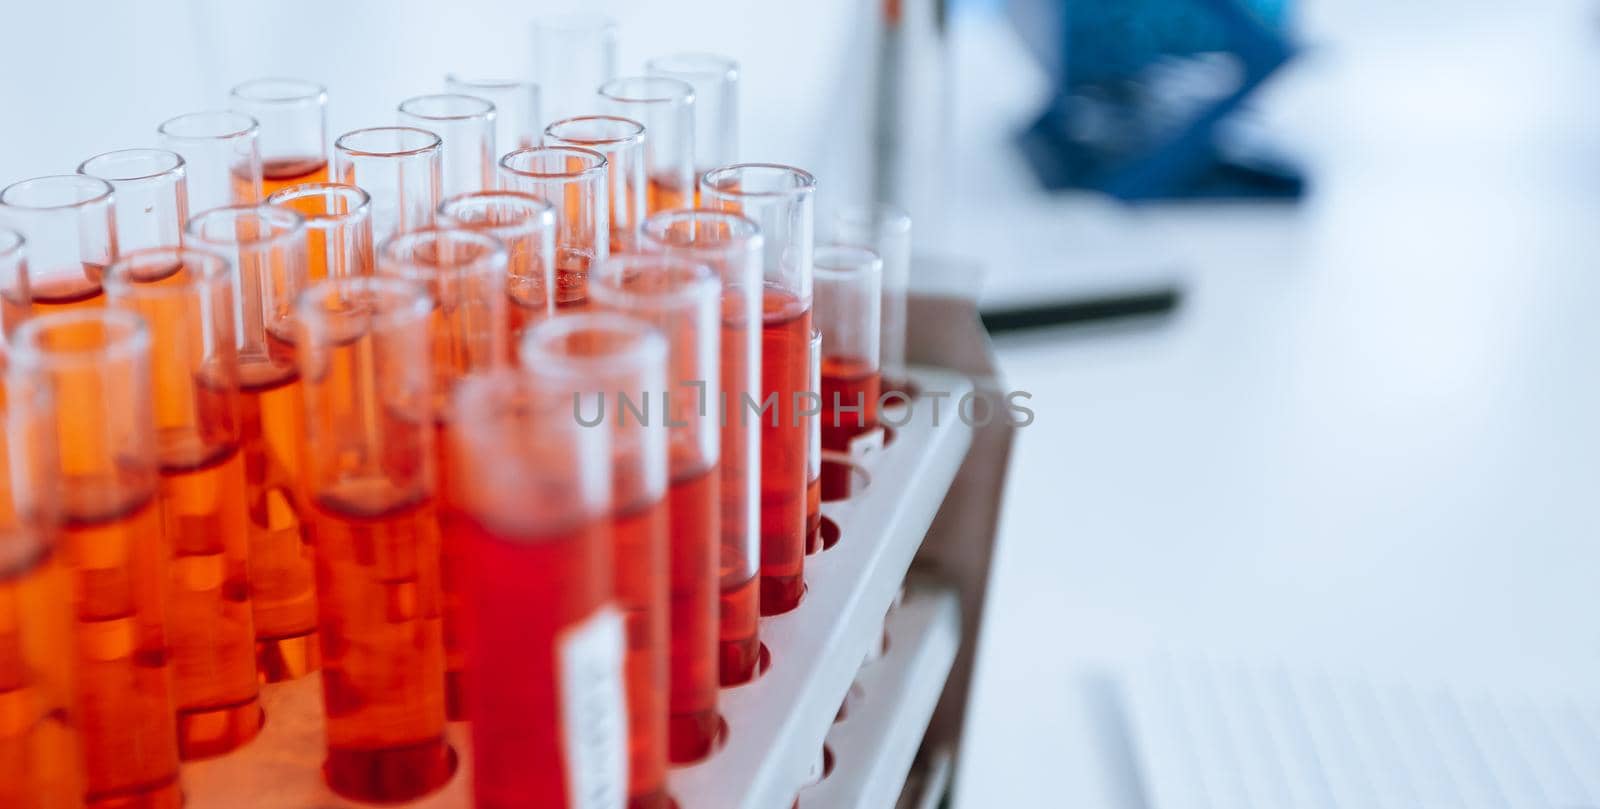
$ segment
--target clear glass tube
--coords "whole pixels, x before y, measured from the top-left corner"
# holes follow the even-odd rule
[[[64,551],[55,540],[59,526],[53,503],[60,488],[52,456],[54,436],[49,435],[53,406],[47,391],[31,380],[0,381],[0,662],[0,705],[16,707],[0,725],[0,806],[49,809],[81,807],[84,791],[81,745],[74,699],[74,642],[71,586]],[[0,232],[0,262],[3,258],[5,232]],[[5,349],[0,347],[0,370],[6,365]]]
[[[739,66],[736,61],[719,55],[702,53],[681,53],[651,59],[646,64],[646,73],[673,78],[689,83],[694,89],[695,177],[717,167],[733,164],[738,158],[738,98]]]
[[[554,314],[557,298],[555,254],[556,208],[549,202],[518,191],[499,190],[476,192],[448,198],[441,203],[439,213],[440,225],[477,231],[498,239],[505,245],[508,255],[507,280],[507,332],[513,344],[528,325]]]
[[[756,675],[759,651],[760,481],[761,420],[747,413],[745,402],[760,400],[761,276],[762,237],[755,223],[739,215],[715,211],[697,210],[664,212],[648,218],[642,233],[649,250],[707,265],[720,276],[722,287],[719,385],[723,396],[717,407],[720,419],[720,595],[719,670],[723,686],[746,683]]]
[[[286,187],[300,184],[327,182],[328,175],[326,116],[327,92],[323,86],[314,82],[289,78],[259,78],[240,83],[232,88],[229,95],[230,107],[255,119],[259,123],[258,146],[261,157],[264,197]]]
[[[822,333],[813,327],[808,345],[809,384],[806,391],[819,397],[804,410],[807,428],[807,466],[806,519],[807,553],[813,554],[823,549],[820,527],[822,450],[821,441],[822,409],[821,405]]]
[[[831,218],[831,240],[840,243],[864,246],[878,253],[883,262],[880,353],[879,363],[884,385],[890,390],[902,390],[906,384],[906,313],[911,257],[911,219],[903,209],[886,204],[842,207]]]
[[[442,141],[442,167],[440,196],[449,196],[495,187],[495,163],[498,153],[495,140],[497,112],[493,102],[471,95],[449,93],[418,96],[405,100],[398,107],[398,124],[434,132]]]
[[[308,262],[307,273],[309,281],[371,274],[374,265],[371,216],[371,199],[367,192],[353,185],[320,182],[285,187],[268,197],[268,204],[293,210],[304,218],[307,236]]]
[[[28,274],[26,240],[19,232],[0,227],[0,332],[8,338],[29,315],[31,307],[31,297]]]
[[[701,178],[701,201],[705,207],[744,215],[759,224],[762,234],[763,311],[761,401],[776,397],[769,412],[748,414],[761,422],[762,553],[761,600],[763,614],[779,614],[797,607],[804,589],[806,428],[797,406],[808,382],[807,347],[811,330],[814,178],[802,170],[775,164],[739,164],[709,171]]]
[[[878,429],[877,411],[881,392],[879,350],[882,262],[876,253],[865,248],[846,245],[822,245],[815,250],[815,321],[823,341],[819,390],[822,395],[821,448],[837,452],[852,452],[856,439]],[[822,474],[821,496],[830,500],[849,496],[852,472],[847,465],[832,465]]]
[[[175,152],[162,149],[125,149],[101,154],[85,161],[77,167],[78,173],[106,181],[113,186],[117,248],[122,253],[153,247],[179,247],[182,242],[182,230],[188,218],[186,167],[183,158]]]
[[[326,778],[333,791],[358,801],[393,802],[413,799],[443,786],[451,774],[451,756],[445,738],[444,673],[440,607],[439,544],[434,482],[434,421],[428,320],[433,304],[422,285],[390,278],[349,277],[321,281],[303,292],[297,307],[298,349],[307,424],[305,490],[312,503],[310,525],[314,543],[327,741]]]
[[[166,607],[181,758],[190,759],[227,753],[255,737],[261,726],[250,593],[246,482],[238,421],[239,388],[234,319],[232,266],[222,254],[194,248],[152,248],[124,254],[106,272],[107,306],[140,316],[149,328],[157,458],[160,472],[159,496],[167,550],[173,555],[167,570]]]
[[[545,121],[541,116],[541,93],[539,85],[530,82],[507,78],[489,78],[452,73],[446,75],[445,82],[447,92],[483,98],[495,106],[495,160],[507,152],[540,145]]]
[[[606,158],[593,150],[572,147],[545,146],[515,151],[504,156],[500,162],[501,187],[522,192],[555,205],[556,226],[555,247],[556,282],[554,289],[557,310],[581,308],[587,300],[588,274],[592,265],[610,255],[610,210],[608,200]]]
[[[643,125],[631,119],[605,115],[597,115],[566,119],[554,122],[545,131],[546,142],[552,146],[568,146],[592,150],[605,156],[609,203],[610,253],[631,251],[637,246],[637,230],[645,218],[647,198],[645,176],[645,130]]]
[[[575,805],[579,783],[600,805],[621,806],[626,787],[626,750],[622,664],[624,639],[621,617],[615,608],[610,523],[612,465],[608,431],[585,428],[573,417],[571,398],[537,387],[521,371],[505,369],[463,378],[453,399],[460,429],[451,431],[450,452],[461,474],[452,478],[447,497],[450,520],[460,523],[464,563],[472,680],[468,713],[472,716],[474,800],[483,809]],[[581,666],[582,677],[563,677],[564,664]]]
[[[611,312],[591,312],[548,319],[526,332],[519,351],[520,362],[537,386],[569,397],[575,419],[595,419],[610,436],[613,464],[610,528],[613,545],[616,598],[626,617],[625,689],[629,743],[628,794],[630,805],[653,806],[664,804],[667,754],[668,646],[668,440],[664,419],[643,415],[649,398],[660,400],[667,378],[667,340],[647,323]]]
[[[409,127],[379,127],[349,131],[336,140],[334,155],[334,178],[339,182],[360,187],[371,196],[372,235],[375,243],[380,243],[395,234],[431,226],[441,193],[442,151],[440,137],[430,131]]]
[[[667,345],[665,386],[659,394],[668,430],[669,601],[669,644],[668,755],[675,764],[701,760],[711,753],[720,721],[717,710],[718,672],[719,477],[718,472],[720,379],[721,279],[706,265],[666,255],[617,255],[603,263],[592,280],[591,291],[597,311],[612,311],[651,325],[665,337]]]
[[[642,123],[645,129],[646,213],[693,207],[695,179],[695,97],[692,85],[674,78],[646,76],[614,79],[599,88],[604,110],[608,113]]]
[[[144,321],[132,313],[101,308],[57,312],[32,318],[14,334],[8,388],[20,381],[44,389],[54,403],[42,433],[52,438],[50,477],[60,482],[58,551],[73,583],[73,660],[88,803],[115,800],[175,809],[182,803],[171,673],[173,663],[167,635],[163,597],[169,565],[157,499],[159,483],[150,363],[150,336]]]
[[[20,181],[0,191],[0,224],[15,230],[27,241],[27,281],[33,315],[73,308],[101,306],[101,277],[118,252],[115,224],[113,186],[101,179],[80,175],[54,175]]]
[[[295,357],[295,300],[308,283],[305,221],[294,211],[266,205],[219,208],[192,218],[187,229],[189,243],[216,250],[228,258],[235,270],[235,338],[239,368],[239,426],[247,485],[253,619],[257,634],[257,666],[268,683],[297,677],[317,668],[316,609],[311,547],[303,530],[308,508],[299,489],[305,440],[300,379]]]
[[[244,113],[227,110],[216,110],[185,114],[165,121],[158,128],[159,146],[182,155],[186,165],[188,206],[192,215],[218,207],[256,203],[264,198],[262,159],[258,144],[259,128],[256,119]]]
[[[534,80],[542,88],[545,122],[598,112],[594,91],[616,75],[617,26],[614,20],[599,13],[578,12],[541,17],[533,23]]]

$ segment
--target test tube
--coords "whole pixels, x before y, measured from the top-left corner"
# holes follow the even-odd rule
[[[879,364],[879,345],[882,261],[877,254],[863,247],[830,244],[815,248],[815,307],[817,328],[824,340],[819,391],[822,395],[821,444],[824,449],[856,455],[862,450],[856,443],[864,436],[876,435],[881,387]],[[821,496],[831,500],[850,495],[851,468],[837,463],[823,471]]]
[[[695,178],[709,170],[734,163],[738,158],[738,94],[739,66],[736,61],[719,55],[703,53],[680,53],[651,59],[646,64],[646,72],[651,75],[674,78],[691,84],[694,92],[694,154]]]
[[[746,402],[757,401],[760,388],[761,276],[762,237],[756,223],[737,214],[705,210],[663,212],[647,219],[642,236],[651,250],[710,266],[720,277],[722,287],[719,385],[723,396],[717,403],[721,429],[720,443],[719,669],[721,685],[728,686],[749,682],[756,674],[759,657],[759,610],[758,577],[761,549],[759,511],[760,420],[746,411]]]
[[[259,128],[256,119],[244,113],[228,110],[216,110],[191,113],[169,119],[159,126],[160,146],[182,156],[186,165],[188,206],[191,214],[199,214],[214,208],[232,205],[256,203],[263,199],[263,164],[258,142]]]
[[[807,467],[806,520],[807,554],[815,554],[823,549],[820,527],[822,449],[821,440],[822,407],[821,400],[822,333],[813,327],[808,345],[809,384],[806,389],[808,393],[817,397],[803,412],[807,427]]]
[[[407,99],[398,106],[398,124],[434,132],[442,140],[442,167],[440,196],[448,196],[494,187],[494,169],[497,153],[495,137],[496,125],[496,107],[489,100],[469,95],[446,93],[419,96]]]
[[[540,110],[541,88],[534,83],[507,78],[490,78],[451,73],[446,76],[445,83],[448,92],[481,98],[491,102],[495,109],[495,159],[507,152],[540,145],[544,122]]]
[[[182,229],[188,218],[186,169],[183,158],[175,152],[162,149],[126,149],[99,154],[78,165],[78,173],[106,181],[113,187],[117,246],[121,253],[152,247],[176,247],[182,244]]]
[[[763,275],[761,401],[776,397],[769,412],[746,413],[761,422],[761,510],[762,542],[761,609],[766,616],[786,612],[798,606],[804,591],[806,452],[805,424],[797,406],[808,381],[807,352],[812,316],[812,262],[814,178],[806,171],[782,165],[750,163],[715,169],[702,176],[700,189],[704,206],[742,214],[758,223],[763,235],[762,271]]]
[[[665,778],[667,755],[668,673],[668,459],[665,420],[645,414],[649,397],[658,399],[666,389],[667,343],[660,333],[647,323],[611,312],[592,312],[552,318],[535,326],[524,335],[519,352],[521,363],[538,387],[569,395],[570,416],[584,423],[597,424],[610,435],[613,466],[609,527],[614,555],[614,587],[627,632],[624,660],[628,745],[628,804],[635,807],[666,807]]]
[[[28,316],[31,306],[25,239],[19,232],[0,227],[0,332],[8,338]]]
[[[710,755],[717,732],[718,651],[719,477],[717,470],[719,445],[719,414],[710,403],[721,402],[720,378],[721,279],[708,267],[682,258],[660,255],[617,255],[602,264],[590,288],[597,310],[616,312],[651,325],[665,336],[667,348],[665,385],[660,393],[663,419],[668,428],[668,535],[669,645],[668,756],[673,763],[691,763]]]
[[[396,236],[381,248],[378,275],[417,283],[426,289],[433,304],[425,326],[431,345],[435,405],[431,410],[436,437],[432,445],[436,455],[437,491],[448,491],[450,479],[458,472],[448,461],[448,433],[456,423],[449,402],[456,383],[463,375],[506,365],[508,346],[506,323],[507,251],[495,237],[469,230],[432,228]],[[440,555],[435,562],[441,573],[446,712],[451,719],[465,719],[465,640],[460,627],[464,583],[458,574],[462,548],[453,520],[445,519],[440,537]]]
[[[130,805],[176,809],[181,806],[170,650],[165,626],[163,596],[169,564],[157,496],[159,486],[150,366],[150,335],[143,320],[130,312],[100,308],[57,312],[29,319],[14,334],[8,387],[20,382],[40,386],[53,400],[43,434],[51,437],[49,477],[60,482],[58,553],[71,583],[73,668],[86,782],[85,802],[91,805]]]
[[[420,285],[391,278],[351,277],[322,280],[302,293],[297,306],[297,342],[307,424],[306,490],[313,503],[310,521],[314,541],[327,753],[323,774],[334,792],[355,800],[395,802],[416,798],[442,786],[451,775],[451,755],[445,739],[444,675],[440,613],[438,524],[435,509],[431,354],[427,322],[433,303]]]
[[[0,380],[0,704],[7,707],[0,725],[0,806],[34,809],[74,809],[82,806],[84,791],[77,711],[73,698],[72,594],[63,552],[56,542],[57,522],[52,502],[60,484],[51,478],[54,437],[49,435],[51,403],[47,391],[28,380],[16,380],[12,385]],[[6,366],[5,349],[0,346],[0,371]]]
[[[694,108],[696,100],[693,86],[678,79],[654,76],[613,79],[599,89],[605,111],[643,124],[647,135],[645,145],[646,213],[693,207],[695,179],[694,160],[695,125]]]
[[[257,667],[263,679],[271,683],[300,676],[318,667],[315,588],[305,506],[299,489],[305,438],[300,379],[295,359],[294,300],[306,285],[306,232],[302,218],[291,210],[264,205],[218,208],[193,218],[187,228],[189,242],[224,254],[234,267],[237,360],[239,365],[239,428],[245,471],[251,570],[251,599],[256,636]]]
[[[595,115],[565,119],[552,123],[545,131],[546,142],[553,146],[568,146],[589,149],[601,154],[605,157],[609,205],[610,253],[631,251],[637,245],[637,230],[642,223],[646,212],[645,151],[645,127],[633,119],[604,115]]]
[[[230,90],[230,105],[233,110],[252,116],[259,125],[258,137],[262,171],[262,193],[266,196],[292,185],[326,182],[328,178],[326,118],[327,92],[323,86],[314,82],[290,78],[258,78],[238,84]]]
[[[911,254],[911,219],[905,211],[891,204],[849,206],[836,211],[832,219],[832,241],[866,247],[878,253],[882,261],[882,289],[880,355],[879,366],[886,390],[904,391],[908,381],[906,377],[906,313]]]
[[[17,182],[0,191],[0,224],[15,230],[27,241],[26,281],[33,315],[66,309],[101,306],[101,277],[117,253],[113,186],[101,179],[79,175],[53,175]]]
[[[160,478],[159,493],[165,542],[172,559],[167,566],[166,607],[180,756],[186,760],[229,752],[255,737],[261,726],[248,573],[249,545],[245,476],[238,423],[238,366],[235,339],[232,266],[222,254],[194,248],[151,248],[124,254],[109,268],[105,281],[108,306],[142,317],[153,349],[150,359],[154,393],[155,439]]]
[[[463,377],[452,400],[461,428],[450,433],[452,463],[461,469],[448,492],[449,511],[460,524],[469,589],[467,599],[472,686],[468,694],[473,744],[475,806],[485,809],[517,809],[528,806],[623,806],[627,771],[623,678],[624,628],[613,597],[612,551],[608,523],[612,471],[608,431],[585,428],[573,418],[571,397],[537,387],[520,371],[502,369]]]
[[[587,301],[588,274],[591,266],[607,257],[610,251],[606,158],[594,150],[559,146],[546,146],[520,150],[505,155],[500,162],[502,187],[526,193],[555,205],[556,226],[554,304],[559,311],[582,307]]]
[[[616,75],[616,53],[617,25],[612,19],[599,13],[578,12],[542,17],[534,22],[534,80],[541,88],[547,122],[597,112],[595,90]]]
[[[521,192],[500,190],[475,192],[448,198],[440,204],[439,222],[447,226],[477,231],[502,241],[508,252],[507,283],[507,332],[513,344],[526,326],[554,314],[556,302],[555,232],[556,228],[555,207],[546,201]]]
[[[370,196],[359,187],[338,183],[319,182],[285,187],[268,196],[268,204],[292,210],[301,215],[305,222],[308,260],[307,273],[309,280],[367,275],[373,271],[373,251]]]
[[[340,136],[335,143],[334,177],[339,182],[360,187],[371,196],[372,237],[379,244],[394,234],[431,226],[440,196],[442,163],[441,137],[430,131],[409,127],[379,127],[351,131]]]

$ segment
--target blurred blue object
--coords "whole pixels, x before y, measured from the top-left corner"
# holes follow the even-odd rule
[[[1093,188],[1126,200],[1203,197],[1296,198],[1304,190],[1298,170],[1257,142],[1248,143],[1228,137],[1227,121],[1247,96],[1294,53],[1285,35],[1289,0],[1007,0],[1010,16],[1029,48],[1051,74],[1054,91],[1050,106],[1019,138],[1020,146],[1047,188]]]

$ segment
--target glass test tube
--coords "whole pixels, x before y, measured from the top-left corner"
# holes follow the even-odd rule
[[[309,280],[367,275],[373,271],[373,251],[370,196],[359,187],[338,183],[319,182],[285,187],[268,196],[268,204],[289,209],[301,215],[305,222],[308,259],[307,272]]]
[[[544,123],[540,110],[540,87],[534,83],[512,79],[484,78],[452,73],[444,78],[448,93],[479,97],[491,102],[495,109],[495,160],[508,151],[540,145]]]
[[[497,238],[470,230],[432,228],[396,236],[381,247],[378,275],[417,283],[425,288],[433,305],[424,328],[432,350],[433,394],[437,403],[431,410],[436,437],[432,445],[437,457],[435,468],[438,483],[435,491],[448,491],[450,479],[459,472],[448,461],[448,434],[456,422],[449,402],[457,380],[469,373],[505,366],[508,354],[507,321],[507,251]],[[461,627],[464,582],[460,575],[461,542],[455,521],[447,518],[441,525],[439,557],[433,562],[440,572],[445,663],[444,679],[447,715],[452,719],[466,719],[465,642]]]
[[[762,544],[761,613],[772,616],[796,608],[804,591],[806,434],[797,399],[808,383],[807,351],[812,315],[813,177],[805,171],[777,164],[751,164],[729,166],[708,172],[701,179],[702,204],[710,208],[740,213],[759,223],[763,237],[763,310],[761,400],[777,397],[770,412],[750,413],[761,422],[761,507]]]
[[[322,85],[306,80],[278,78],[262,78],[243,82],[230,90],[230,105],[233,110],[249,115],[257,121],[263,186],[262,193],[266,196],[291,185],[326,182],[328,178],[326,119],[327,91]]]
[[[605,159],[609,202],[610,252],[614,253],[632,250],[637,244],[637,232],[646,214],[645,149],[645,128],[639,122],[622,117],[597,115],[566,119],[554,122],[545,131],[546,142],[553,146],[568,146],[589,149],[602,154]]]
[[[758,576],[761,552],[759,509],[760,420],[748,411],[746,403],[758,401],[760,388],[761,276],[762,238],[756,223],[736,214],[704,210],[663,212],[648,218],[642,234],[650,249],[710,266],[722,278],[720,386],[722,397],[718,404],[721,425],[719,470],[721,513],[719,579],[720,596],[719,667],[721,684],[726,686],[744,683],[755,677],[759,658],[759,607]]]
[[[117,253],[113,186],[101,179],[79,175],[53,175],[17,182],[0,191],[0,224],[15,230],[26,240],[27,259],[26,272],[33,315],[77,307],[100,307],[102,275]]]
[[[442,225],[477,231],[498,239],[505,245],[508,255],[507,278],[507,333],[513,344],[526,326],[554,314],[556,302],[555,231],[555,207],[546,201],[521,192],[500,190],[469,193],[448,198],[440,204],[438,220]]]
[[[289,209],[263,205],[218,208],[193,218],[187,227],[188,241],[224,254],[234,266],[237,358],[239,366],[239,427],[246,479],[251,568],[250,577],[258,671],[268,683],[293,678],[318,668],[316,605],[312,553],[305,523],[307,507],[299,490],[305,437],[300,379],[295,359],[294,301],[307,284],[305,220]]]
[[[546,123],[598,111],[594,91],[616,75],[616,54],[617,24],[611,19],[599,13],[579,12],[546,16],[534,22],[534,79],[542,90]]]
[[[77,173],[107,181],[114,189],[115,224],[118,251],[122,253],[153,247],[179,247],[182,242],[182,229],[188,218],[186,167],[180,154],[162,149],[125,149],[101,154],[84,161],[78,166]]]
[[[721,402],[720,379],[721,279],[708,267],[683,258],[659,255],[617,255],[601,265],[590,288],[597,310],[617,312],[653,326],[667,338],[666,381],[660,395],[668,431],[669,660],[668,755],[675,764],[697,761],[711,754],[718,727],[718,578],[720,530],[718,458],[720,431],[718,413],[710,403]]]
[[[356,800],[394,802],[416,798],[445,784],[451,773],[451,755],[445,739],[444,671],[440,614],[438,525],[435,511],[432,378],[427,320],[433,305],[421,285],[389,278],[359,277],[324,280],[302,292],[297,308],[297,342],[307,423],[305,488],[314,504],[309,521],[314,541],[327,746],[324,774],[333,791]]]
[[[255,737],[261,726],[249,581],[249,542],[245,477],[238,421],[238,366],[235,342],[232,267],[224,256],[204,249],[152,248],[123,254],[109,269],[105,281],[108,306],[142,316],[150,333],[156,451],[160,474],[159,498],[169,562],[166,589],[167,634],[171,650],[180,757],[188,760],[229,752]]]
[[[879,348],[882,262],[877,254],[865,248],[842,245],[823,245],[815,249],[815,322],[823,340],[820,386],[822,396],[821,443],[825,450],[852,453],[854,440],[877,429],[880,392]],[[851,473],[850,467],[836,463],[823,471],[821,495],[830,500],[849,496]]]
[[[643,415],[648,398],[659,398],[666,389],[668,343],[647,323],[613,313],[592,312],[549,319],[527,331],[520,346],[519,359],[536,386],[569,395],[570,414],[577,420],[600,419],[601,429],[610,434],[613,465],[610,529],[614,558],[614,586],[626,627],[625,680],[628,745],[628,801],[630,807],[665,807],[668,695],[668,450],[665,420]]]
[[[807,427],[807,473],[806,518],[807,554],[813,554],[823,550],[820,525],[822,449],[821,444],[821,428],[822,410],[821,401],[822,333],[814,326],[808,344],[809,383],[805,391],[818,397],[803,411]]]
[[[738,159],[738,94],[739,64],[734,60],[713,54],[697,53],[681,53],[651,59],[646,64],[646,72],[651,75],[674,78],[688,83],[694,90],[694,165],[696,178],[711,169],[731,164]]]
[[[673,78],[654,76],[613,79],[599,89],[605,111],[643,124],[647,137],[645,145],[646,213],[693,207],[695,179],[694,148],[695,135],[694,88],[687,83]]]
[[[255,118],[241,112],[218,110],[185,114],[165,121],[158,128],[161,147],[176,152],[184,158],[187,174],[188,209],[194,215],[214,208],[232,205],[256,203],[263,199],[263,166],[258,142],[259,128]]]
[[[372,235],[375,245],[398,233],[430,226],[441,194],[442,150],[440,137],[430,131],[409,127],[379,127],[350,131],[339,137],[335,143],[334,178],[339,182],[360,187],[371,196]]]
[[[468,694],[474,757],[473,772],[476,806],[486,809],[577,805],[579,791],[597,806],[621,807],[626,790],[626,740],[623,687],[624,628],[613,598],[612,548],[608,522],[612,471],[608,432],[582,427],[572,415],[570,396],[538,388],[522,372],[503,369],[462,378],[453,401],[460,428],[451,432],[451,453],[461,473],[452,478],[448,499],[452,519],[460,523],[465,566],[472,687]]]
[[[485,99],[469,95],[448,93],[419,96],[407,99],[398,106],[398,124],[434,132],[442,140],[442,167],[440,196],[448,196],[495,187],[494,180],[494,166],[498,155],[495,138],[497,113],[494,104]]]
[[[26,243],[24,237],[15,230],[0,228],[0,333],[8,338],[29,315],[31,306],[31,298],[26,257]]]
[[[832,218],[832,238],[835,242],[866,247],[878,253],[883,262],[880,353],[880,369],[885,389],[903,391],[906,384],[906,317],[911,255],[911,220],[906,212],[894,205],[884,204],[852,206],[838,210]]]
[[[82,757],[74,702],[72,600],[66,567],[55,537],[57,526],[52,494],[59,489],[50,455],[55,437],[48,435],[52,410],[49,393],[33,381],[19,379],[10,384],[0,380],[0,706],[6,706],[0,725],[0,806],[34,809],[77,809],[83,805]],[[6,363],[5,349],[0,346],[0,371]]]
[[[43,434],[53,437],[51,478],[60,481],[58,552],[71,584],[73,659],[88,804],[179,809],[181,802],[170,656],[163,599],[169,561],[157,499],[159,484],[149,354],[151,337],[142,319],[126,311],[82,308],[35,317],[19,327],[12,345],[10,386],[19,380],[41,386],[54,402]]]
[[[606,157],[590,149],[559,146],[546,146],[515,151],[506,155],[499,161],[502,187],[529,194],[555,205],[556,226],[555,247],[555,305],[558,310],[577,308],[586,304],[589,268],[610,254],[609,208],[607,186]]]

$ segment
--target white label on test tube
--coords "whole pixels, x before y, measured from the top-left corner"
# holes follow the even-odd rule
[[[621,614],[607,606],[588,619],[566,630],[556,640],[566,765],[571,809],[621,809],[625,804],[627,771],[626,751],[627,731],[623,689],[624,632]]]

